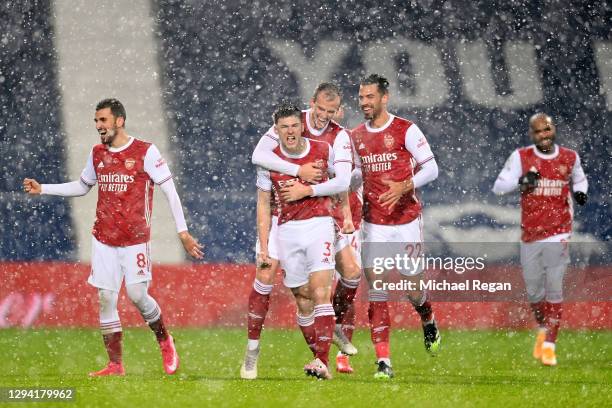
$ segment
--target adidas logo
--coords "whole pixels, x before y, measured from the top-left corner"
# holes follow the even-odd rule
[[[143,270],[141,268],[137,274],[137,276],[145,276],[145,274]]]
[[[97,167],[98,168],[104,168],[104,165],[102,161],[101,161]]]
[[[324,263],[330,263],[329,259],[330,258],[326,257],[322,259],[321,262]]]
[[[365,147],[364,143],[360,143],[358,148],[361,149],[365,149]]]

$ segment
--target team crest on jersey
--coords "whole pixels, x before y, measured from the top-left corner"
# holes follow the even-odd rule
[[[568,172],[568,169],[566,165],[560,165],[559,168],[559,172],[562,176],[566,176]]]
[[[324,168],[324,160],[320,159],[316,160],[315,163],[316,167],[321,169]]]
[[[392,148],[394,144],[394,140],[393,136],[389,134],[385,134],[383,137],[384,141],[384,144],[387,149],[391,149]]]
[[[136,162],[135,159],[129,158],[127,159],[126,159],[124,163],[127,170],[132,170],[134,167]]]

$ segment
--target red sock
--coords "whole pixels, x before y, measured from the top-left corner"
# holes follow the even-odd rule
[[[543,327],[545,324],[545,308],[546,302],[542,301],[535,303],[531,303],[530,306],[533,312],[536,321],[539,326]]]
[[[114,363],[122,363],[122,331],[107,334],[103,334],[103,341],[109,357],[109,360]]]
[[[378,358],[389,358],[390,324],[391,323],[388,305],[388,302],[369,302],[368,316],[369,318],[371,333],[371,340],[375,346]],[[379,343],[385,343],[387,346],[378,346]],[[379,355],[379,348],[381,353],[387,355]]]
[[[248,303],[248,316],[247,320],[248,334],[248,339],[253,340],[259,340],[266,315],[268,311],[270,300],[270,293],[273,285],[263,285],[260,281],[255,280],[254,288],[251,291]],[[265,294],[259,293],[267,291]],[[259,291],[255,289],[259,287]],[[264,287],[263,290],[260,286]]]
[[[546,302],[545,311],[545,323],[547,331],[546,334],[546,341],[549,342],[555,343],[556,341],[560,325],[562,314],[562,303],[554,303]]]
[[[346,337],[352,342],[352,338],[355,326],[355,322],[356,316],[354,303],[351,304],[347,309],[344,315],[342,325],[342,330]]]
[[[352,280],[341,278],[337,283],[333,299],[333,306],[335,313],[337,325],[343,322],[344,315],[353,302],[359,285],[360,279]]]
[[[419,306],[413,305],[414,309],[416,310],[420,317],[422,322],[424,323],[429,322],[433,319],[433,312],[432,307],[430,302],[426,300],[423,304]]]
[[[307,345],[312,352],[315,357],[316,355],[316,330],[314,322],[314,314],[306,317],[302,316],[298,314],[297,317],[298,326],[299,326]]]
[[[154,333],[158,342],[164,341],[168,338],[168,333],[163,321],[161,314],[159,318],[157,321],[156,321],[149,324],[149,326]]]
[[[390,357],[390,347],[389,342],[380,342],[375,344],[375,350],[376,356],[378,360],[385,358],[385,359],[389,359]]]
[[[329,352],[332,340],[335,323],[335,316],[333,308],[331,304],[315,305],[315,320],[314,324],[316,332],[316,352],[315,357],[319,359],[327,366],[329,358]]]

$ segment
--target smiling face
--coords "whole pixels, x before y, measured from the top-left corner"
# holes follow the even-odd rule
[[[303,125],[301,121],[301,118],[294,115],[279,118],[275,125],[276,131],[279,136],[282,147],[288,152],[293,154],[301,152],[303,145],[302,139]]]
[[[317,130],[323,129],[336,114],[340,108],[341,100],[340,96],[336,95],[331,98],[323,92],[320,92],[315,99],[310,101],[311,111],[310,115],[311,122]]]
[[[104,108],[96,111],[94,120],[96,128],[100,136],[102,143],[108,146],[112,144],[118,133],[120,128],[122,128],[124,124],[124,117],[115,117],[112,113],[110,108]]]
[[[554,147],[554,142],[556,135],[556,129],[549,115],[539,114],[533,116],[530,120],[530,125],[529,134],[534,144],[536,145],[537,149],[544,153],[549,153],[553,151]]]
[[[366,85],[361,85],[359,89],[359,104],[366,120],[374,121],[383,114],[386,109],[386,105],[388,100],[388,94],[381,93],[376,84],[368,84]]]

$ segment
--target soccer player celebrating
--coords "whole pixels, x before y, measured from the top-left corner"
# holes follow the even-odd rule
[[[305,373],[322,379],[331,379],[328,367],[329,350],[334,330],[335,313],[330,300],[334,266],[334,244],[336,233],[332,216],[330,196],[347,190],[350,182],[350,162],[335,160],[333,150],[328,143],[303,137],[302,113],[294,105],[286,104],[279,107],[274,114],[275,131],[279,136],[280,144],[273,152],[285,160],[299,165],[312,162],[325,172],[321,184],[312,185],[296,177],[273,171],[259,170],[257,184],[260,190],[268,193],[268,197],[263,197],[262,203],[269,203],[270,199],[269,191],[274,188],[278,209],[277,241],[280,264],[284,271],[284,284],[291,289],[297,299],[306,298],[314,303],[314,324],[316,340],[315,359],[304,367]],[[260,243],[268,240],[267,229],[258,227]],[[333,168],[338,176],[326,181],[326,173]],[[266,253],[261,257],[265,260]],[[271,213],[267,211],[261,214]]]
[[[576,151],[555,144],[556,128],[550,116],[539,112],[529,119],[529,132],[533,145],[515,150],[510,156],[494,184],[493,192],[497,194],[509,193],[518,188],[521,194],[521,262],[528,299],[539,327],[532,356],[548,367],[557,364],[555,346],[562,314],[563,280],[569,260],[568,242],[572,231],[573,212],[570,185],[571,181],[574,199],[580,205],[586,204],[588,183]]]
[[[121,102],[116,99],[103,99],[96,107],[94,122],[102,142],[93,147],[79,180],[62,184],[40,184],[34,179],[24,178],[24,190],[30,194],[46,194],[72,197],[85,195],[98,182],[98,197],[92,241],[92,270],[87,282],[98,289],[100,326],[102,336],[110,360],[105,368],[89,374],[94,376],[124,375],[125,371],[122,362],[122,329],[117,308],[118,296],[123,280],[125,280],[127,294],[155,335],[160,347],[164,369],[167,374],[174,374],[180,364],[173,340],[164,323],[160,306],[148,293],[148,286],[152,278],[150,252],[150,224],[154,184],[159,185],[166,196],[174,217],[179,237],[187,253],[195,258],[202,259],[201,246],[188,232],[180,200],[176,191],[169,168],[156,146],[128,135],[125,130],[126,112]]]
[[[336,163],[349,163],[349,178],[352,160],[350,139],[346,131],[331,119],[339,109],[341,102],[341,91],[336,85],[329,83],[321,83],[316,89],[310,104],[312,108],[302,112],[303,136],[311,139],[325,141],[333,147]],[[269,304],[269,298],[273,285],[275,272],[278,264],[272,249],[269,250],[270,262],[257,262],[256,275],[249,299],[248,328],[248,345],[241,371],[242,378],[254,378],[256,374],[256,363],[259,350],[259,339]],[[333,305],[337,318],[337,324],[334,334],[334,341],[345,354],[356,354],[357,350],[350,342],[341,329],[342,320],[346,310],[353,301],[359,284],[361,272],[348,238],[338,235],[336,247],[336,266],[342,277],[334,295]],[[273,152],[279,145],[279,137],[276,131],[276,126],[272,126],[261,138],[253,154],[253,163],[264,168],[295,177],[307,182],[320,182],[323,173],[315,162],[307,162],[300,165],[284,160]],[[313,317],[298,314],[297,321],[307,341],[312,338],[313,325]],[[340,227],[350,227],[342,217],[351,211],[346,206],[340,207],[334,214]],[[274,248],[277,217],[272,217],[269,249]],[[320,186],[314,186],[317,196],[320,191]],[[336,172],[335,177],[343,177],[347,175]],[[359,201],[351,197],[351,204]]]
[[[388,255],[387,250],[399,242],[403,252],[409,246],[414,257],[422,247],[422,233],[421,204],[415,190],[437,178],[438,168],[433,154],[425,137],[417,125],[408,120],[390,114],[386,109],[389,98],[388,79],[373,73],[360,81],[359,102],[366,121],[350,132],[356,152],[356,177],[363,179],[364,198],[362,236],[362,263],[365,275],[370,284],[368,313],[371,331],[371,338],[374,343],[378,367],[375,378],[386,379],[393,377],[390,356],[390,328],[391,320],[388,307],[388,291],[374,288],[373,282],[387,276],[374,273],[375,258]],[[431,306],[424,291],[416,290],[407,293],[409,299],[420,316],[424,332],[424,343],[427,351],[435,354],[440,344],[440,337]],[[399,271],[413,280],[419,271]]]

